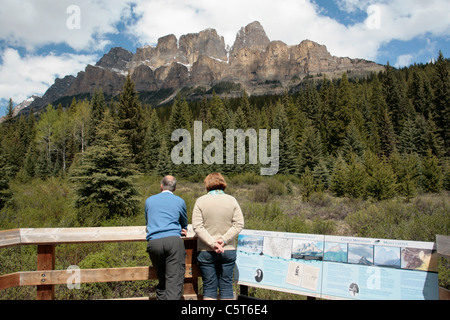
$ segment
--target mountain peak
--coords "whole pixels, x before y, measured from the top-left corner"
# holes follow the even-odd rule
[[[225,46],[224,37],[219,35],[215,29],[209,28],[199,32],[182,35],[179,39],[173,34],[160,37],[156,46],[144,46],[136,49],[135,55],[120,47],[113,48],[98,61],[95,66],[89,65],[75,77],[67,76],[62,79],[56,79],[54,84],[49,88],[42,98],[36,98],[30,105],[37,111],[49,103],[55,103],[71,101],[71,97],[92,95],[95,90],[101,87],[105,95],[113,97],[122,91],[126,75],[130,74],[139,92],[157,93],[161,90],[169,89],[176,91],[186,87],[209,89],[221,83],[233,83],[246,90],[247,94],[280,94],[290,87],[294,87],[306,77],[327,75],[333,77],[338,77],[351,69],[353,75],[363,75],[382,70],[384,67],[373,62],[354,59],[334,57],[328,52],[326,46],[306,39],[297,45],[288,45],[281,41],[270,41],[261,23],[255,20],[239,30],[231,50]],[[232,94],[241,94],[237,91]]]
[[[101,58],[96,64],[97,67],[99,67],[113,70],[122,71],[126,70],[127,64],[132,60],[133,54],[127,50],[121,47],[112,47],[110,51]]]
[[[254,21],[246,26],[241,28],[237,34],[235,42],[234,42],[232,50],[235,52],[237,52],[243,48],[247,48],[249,47],[257,49],[261,51],[264,51],[270,42],[262,25],[258,21]]]

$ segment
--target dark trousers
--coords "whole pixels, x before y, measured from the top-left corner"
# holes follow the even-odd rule
[[[183,240],[179,237],[167,237],[165,238],[157,239],[148,241],[147,250],[149,254],[152,264],[156,269],[159,282],[156,288],[156,295],[158,300],[179,300],[182,298],[185,275],[185,248]]]

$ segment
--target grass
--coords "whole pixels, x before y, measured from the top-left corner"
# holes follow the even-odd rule
[[[398,197],[393,199],[380,201],[344,198],[336,197],[328,192],[318,192],[310,194],[306,202],[302,197],[302,190],[300,182],[296,177],[286,176],[263,177],[249,173],[226,177],[228,185],[226,192],[236,197],[244,213],[246,229],[318,234],[424,241],[435,242],[435,234],[450,235],[450,194],[447,190],[434,194],[420,194],[411,199]],[[13,196],[10,201],[0,212],[0,230],[19,228],[60,227],[77,227],[81,226],[77,218],[77,211],[73,204],[75,199],[74,188],[66,179],[53,178],[46,180],[35,180],[25,183],[13,182],[10,188]],[[132,244],[113,244],[65,245],[57,246],[57,269],[64,269],[71,265],[78,265],[84,268],[148,265],[150,262],[146,253],[144,243]],[[89,299],[123,297],[146,296],[153,294],[153,283],[138,281],[137,282],[92,284],[82,285],[82,290],[69,290],[63,286],[58,286],[56,292],[57,299]],[[141,176],[135,183],[141,197],[140,213],[131,217],[119,217],[105,221],[89,221],[97,226],[120,226],[144,225],[144,200],[149,196],[159,192],[160,177]],[[35,269],[36,249],[33,245],[0,249],[0,268],[2,274]],[[190,223],[192,210],[196,199],[205,193],[202,181],[203,177],[180,178],[175,194],[185,199]],[[0,291],[0,299],[35,299],[35,288],[21,287]],[[267,299],[302,299],[298,296],[259,289],[253,289],[249,292],[254,296]],[[440,285],[450,287],[448,264],[440,263]]]

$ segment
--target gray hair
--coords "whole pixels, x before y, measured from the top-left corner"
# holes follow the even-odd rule
[[[162,179],[161,183],[162,187],[163,190],[167,190],[172,192],[176,189],[176,185],[177,181],[175,177],[171,176],[166,176]]]

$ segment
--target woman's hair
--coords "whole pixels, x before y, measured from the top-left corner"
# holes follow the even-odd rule
[[[214,190],[224,190],[227,186],[226,182],[224,178],[220,173],[215,172],[210,174],[205,178],[204,182],[206,189],[208,192]]]

